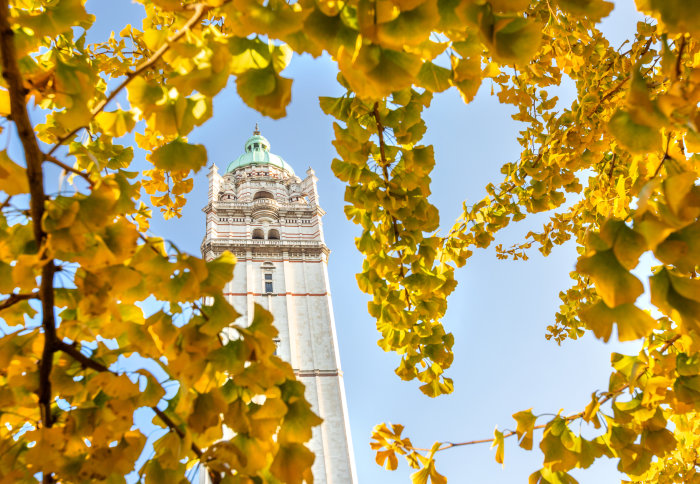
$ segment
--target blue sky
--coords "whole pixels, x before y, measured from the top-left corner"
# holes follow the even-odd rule
[[[284,74],[294,79],[292,101],[285,119],[275,121],[263,117],[244,105],[235,93],[234,82],[214,99],[214,117],[193,133],[189,140],[206,145],[209,157],[222,170],[239,155],[256,122],[272,145],[271,151],[283,157],[299,174],[312,166],[319,179],[320,203],[327,212],[324,223],[327,244],[332,251],[328,265],[359,480],[363,483],[406,483],[411,470],[401,461],[398,472],[386,471],[376,465],[368,442],[373,425],[383,422],[402,423],[415,445],[428,448],[436,440],[457,442],[493,436],[494,427],[514,428],[513,413],[533,407],[535,413],[571,413],[583,410],[594,390],[607,388],[610,351],[636,352],[636,344],[604,344],[588,337],[558,345],[543,338],[559,303],[558,292],[569,287],[568,273],[574,268],[576,256],[573,245],[556,248],[548,259],[533,251],[528,262],[497,261],[493,250],[478,251],[458,273],[459,286],[450,298],[445,325],[455,336],[455,361],[449,373],[456,385],[454,394],[433,399],[423,396],[414,382],[402,382],[392,372],[398,361],[396,355],[383,353],[376,344],[379,335],[366,311],[367,296],[357,289],[354,274],[360,270],[362,260],[352,240],[360,231],[343,216],[343,184],[334,178],[329,165],[335,154],[332,145],[332,119],[322,114],[316,98],[343,94],[330,58],[296,57]],[[483,198],[486,183],[500,181],[499,166],[520,156],[515,137],[520,126],[510,118],[512,108],[500,106],[485,83],[474,102],[465,106],[454,89],[436,96],[426,115],[428,130],[423,142],[435,145],[437,164],[433,176],[431,201],[440,208],[442,228],[448,228],[460,211],[464,199],[471,203]],[[520,450],[512,439],[506,446],[505,467],[496,463],[487,445],[453,449],[438,456],[438,469],[453,483],[498,483],[525,482],[528,475],[541,467],[541,453]],[[203,209],[207,194],[206,169],[198,173],[182,218],[165,222],[155,213],[151,231],[172,240],[180,249],[197,255],[205,229]],[[119,32],[128,22],[140,29],[142,8],[127,1],[89,0],[86,8],[98,16],[90,41],[106,39],[112,29]],[[615,46],[633,34],[637,18],[632,0],[616,2],[616,8],[602,26]],[[613,462],[602,462],[590,470],[574,474],[583,482],[615,482],[620,480]],[[507,228],[496,241],[509,246],[547,218],[539,216]]]

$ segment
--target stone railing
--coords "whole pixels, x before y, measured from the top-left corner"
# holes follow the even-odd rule
[[[315,241],[299,240],[301,241],[289,240],[263,239],[248,239],[226,238],[211,238],[206,241],[213,245],[217,245],[243,247],[272,246],[280,247],[301,248],[316,248],[325,247],[324,243],[320,241]]]
[[[261,198],[253,200],[253,203],[254,207],[260,207],[273,208],[277,209],[279,207],[279,203],[274,199],[268,198]]]
[[[257,206],[268,206],[287,211],[312,210],[316,209],[316,206],[312,204],[300,203],[280,203],[273,199],[258,199],[251,202],[242,202],[223,200],[216,200],[214,203],[218,209],[239,210],[245,211]],[[265,202],[273,202],[270,204]]]

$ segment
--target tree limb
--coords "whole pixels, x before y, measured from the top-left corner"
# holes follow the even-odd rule
[[[684,53],[684,50],[686,46],[686,38],[684,34],[682,34],[680,46],[678,49],[678,56],[676,62],[675,70],[676,74],[676,78],[679,78],[681,76],[682,64],[682,57]]]
[[[91,358],[83,354],[78,348],[76,344],[69,344],[61,340],[56,340],[55,345],[55,349],[63,352],[70,356],[78,362],[85,368],[89,368],[98,372],[107,372],[118,375],[102,363]],[[184,433],[167,414],[154,405],[150,407],[164,424],[167,426],[169,430],[174,432],[182,439],[186,438]],[[201,459],[204,453],[199,447],[192,443],[191,449],[198,459]],[[209,471],[213,484],[220,483],[220,476],[212,471]]]
[[[30,211],[35,239],[40,252],[45,254],[44,247],[46,236],[41,224],[46,196],[44,190],[42,163],[45,159],[39,148],[28,113],[25,100],[26,92],[23,86],[23,79],[19,68],[14,41],[14,34],[10,22],[10,9],[8,0],[0,0],[0,54],[2,61],[3,77],[7,84],[10,100],[11,116],[23,146],[30,197]],[[44,332],[44,344],[39,365],[38,398],[42,426],[51,427],[53,423],[51,411],[52,394],[50,377],[53,363],[54,344],[56,340],[56,333],[54,307],[54,280],[55,267],[53,259],[46,259],[44,254],[39,293],[42,303],[42,324]],[[43,474],[42,481],[46,483],[54,482],[51,472]]]
[[[0,302],[0,311],[1,311],[10,307],[18,302],[25,300],[32,299],[39,299],[39,293],[37,292],[27,294],[12,294],[6,299]]]
[[[77,169],[67,164],[62,162],[50,154],[44,155],[45,160],[50,162],[60,167],[67,172],[71,172],[81,177],[86,180],[91,187],[94,185],[88,174]]]

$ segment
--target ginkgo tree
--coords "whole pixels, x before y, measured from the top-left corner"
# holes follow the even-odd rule
[[[697,159],[700,143],[700,6],[686,0],[635,0],[645,18],[625,45],[611,45],[596,26],[614,7],[606,0],[143,0],[145,19],[95,44],[85,43],[93,19],[80,0],[0,0],[1,114],[6,120],[3,135],[20,139],[23,157],[0,152],[0,291],[0,315],[9,331],[0,339],[0,482],[121,482],[133,469],[147,482],[186,482],[188,469],[203,468],[214,482],[311,482],[313,455],[304,445],[318,423],[290,366],[275,356],[272,317],[259,307],[250,325],[233,324],[238,315],[221,294],[236,262],[231,254],[206,262],[147,232],[154,207],[167,218],[179,216],[193,185],[192,174],[207,164],[206,148],[189,142],[186,136],[212,116],[212,98],[231,81],[245,103],[272,119],[285,116],[293,81],[280,75],[296,54],[330,55],[338,69],[338,81],[347,91],[341,98],[320,98],[321,109],[335,119],[333,172],[346,184],[346,216],[363,229],[355,244],[366,260],[356,282],[371,298],[369,312],[376,320],[382,349],[398,354],[397,376],[421,382],[421,392],[433,397],[450,393],[453,337],[442,325],[447,297],[455,288],[454,269],[465,265],[474,251],[494,244],[498,231],[535,213],[550,212],[547,223],[513,247],[496,246],[498,257],[520,259],[536,248],[547,256],[555,245],[572,242],[580,249],[578,263],[547,336],[556,343],[589,332],[601,340],[643,341],[639,355],[613,354],[609,387],[593,390],[590,405],[573,415],[540,416],[516,408],[514,431],[496,431],[493,439],[435,444],[427,451],[414,446],[398,424],[378,424],[372,440],[378,463],[395,470],[401,456],[414,468],[413,483],[445,482],[435,458],[446,449],[489,441],[497,448],[496,460],[503,463],[505,438],[515,437],[523,449],[540,448],[544,462],[529,482],[575,483],[568,472],[603,457],[617,459],[618,469],[635,482],[700,482],[697,472],[700,390],[700,208]],[[485,199],[468,205],[449,231],[440,232],[438,211],[430,202],[430,175],[435,165],[434,148],[420,143],[426,128],[422,115],[434,96],[454,87],[469,104],[486,79],[500,102],[512,106],[514,119],[523,123],[520,159],[502,165],[503,180],[487,185]],[[163,433],[146,464],[135,469],[147,438],[132,426],[134,411],[147,407]],[[645,287],[634,270],[645,253],[656,260],[647,277],[652,309],[638,305]],[[44,171],[49,164],[63,169],[72,188],[51,194]],[[127,134],[147,153],[148,171],[133,172],[134,148],[123,143]],[[564,105],[552,92],[566,77],[577,87],[574,100]],[[117,362],[136,354],[144,364],[126,373]],[[580,435],[580,421],[592,429],[594,438]],[[145,301],[157,301],[158,311],[143,312]],[[231,439],[222,439],[224,424],[234,432]],[[236,338],[221,337],[224,328],[232,328]]]

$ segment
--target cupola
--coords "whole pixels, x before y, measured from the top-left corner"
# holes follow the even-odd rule
[[[294,176],[294,171],[290,165],[279,156],[270,152],[270,143],[261,133],[256,123],[253,135],[246,142],[244,146],[244,153],[228,165],[226,172],[231,173],[241,168],[252,165],[272,165],[285,171],[290,175]]]

